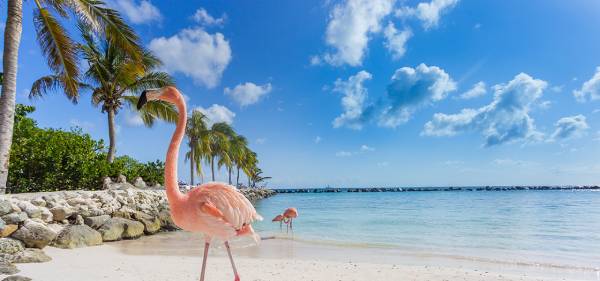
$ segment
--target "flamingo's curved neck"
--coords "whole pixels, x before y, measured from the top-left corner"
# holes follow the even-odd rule
[[[165,183],[167,198],[171,207],[178,204],[182,200],[184,195],[179,190],[177,174],[177,164],[180,145],[185,134],[185,130],[187,118],[186,104],[180,94],[178,93],[178,97],[174,103],[178,109],[178,118],[175,131],[173,135],[167,152],[165,166]]]

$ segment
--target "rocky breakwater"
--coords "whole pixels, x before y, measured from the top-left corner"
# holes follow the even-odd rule
[[[18,270],[13,264],[18,263],[43,262],[52,259],[41,250],[47,246],[63,248],[72,248],[99,245],[105,242],[127,239],[136,239],[144,235],[151,235],[161,231],[177,230],[169,215],[169,207],[164,188],[139,189],[127,184],[107,190],[95,191],[69,191],[5,195],[0,197],[0,275],[16,274]],[[273,191],[260,189],[245,189],[241,191],[251,202],[274,195]]]

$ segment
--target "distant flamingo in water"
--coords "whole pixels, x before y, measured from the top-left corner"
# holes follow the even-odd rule
[[[276,216],[272,219],[272,222],[279,222],[280,224],[280,230],[282,230],[282,224],[285,218],[282,214],[280,214]]]
[[[293,233],[293,219],[297,218],[298,216],[298,212],[296,208],[289,208],[285,210],[283,214],[284,220],[287,226],[286,229],[288,233],[290,229],[291,229]]]
[[[176,225],[187,231],[205,234],[205,246],[200,281],[204,281],[208,250],[213,237],[223,240],[228,254],[236,281],[240,280],[237,270],[232,257],[229,240],[237,236],[250,235],[258,242],[257,236],[250,225],[253,221],[262,219],[250,202],[234,187],[223,183],[211,182],[195,187],[185,194],[180,192],[177,182],[177,164],[179,148],[184,136],[187,117],[186,105],[182,95],[176,88],[170,86],[162,88],[143,91],[137,105],[138,110],[148,102],[155,100],[159,100],[174,104],[177,108],[179,113],[175,131],[173,135],[167,152],[165,166],[165,181],[166,193],[170,208],[171,217]]]

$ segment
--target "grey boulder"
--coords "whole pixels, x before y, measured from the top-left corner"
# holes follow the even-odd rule
[[[134,218],[138,221],[144,224],[144,232],[147,234],[153,234],[157,233],[160,229],[161,227],[161,223],[159,219],[151,216],[147,214],[141,212],[137,212],[134,214]]]
[[[52,212],[53,218],[54,220],[58,222],[62,221],[67,218],[71,216],[73,214],[73,210],[71,208],[64,206],[57,206],[50,209],[51,214]]]
[[[54,246],[61,248],[76,248],[80,247],[93,246],[102,244],[102,235],[97,231],[86,225],[69,225],[64,228],[59,234],[55,242],[54,241]]]
[[[98,230],[101,233],[103,241],[113,241],[123,239],[132,239],[137,238],[143,235],[144,231],[144,224],[140,222],[122,218],[118,217],[114,217],[106,221]]]
[[[4,261],[0,262],[0,274],[9,275],[15,274],[19,272],[19,270],[12,264],[8,262]]]
[[[111,218],[109,215],[102,215],[98,216],[88,217],[84,218],[84,223],[92,228],[97,229],[101,227],[105,222]]]
[[[24,225],[12,234],[12,237],[22,241],[27,247],[32,248],[37,248],[41,249],[48,245],[52,241],[56,238],[57,234],[52,230],[42,223],[36,222],[32,220],[27,220]]]
[[[18,207],[27,214],[29,218],[41,218],[42,212],[42,210],[38,207],[27,201],[19,201],[17,204]]]
[[[17,263],[38,263],[47,262],[51,260],[51,258],[47,255],[40,249],[32,248],[26,248],[25,250],[17,253],[13,255],[12,262]]]
[[[10,201],[6,200],[0,200],[0,216],[7,214],[11,212],[12,212],[12,206]]]
[[[28,219],[27,213],[19,212],[17,213],[12,213],[2,216],[2,219],[8,224],[18,224],[23,222]]]
[[[163,229],[171,231],[172,230],[178,230],[179,228],[173,221],[169,211],[168,210],[164,210],[159,213],[158,217],[161,223]]]
[[[14,254],[16,253],[24,250],[24,246],[22,242],[18,240],[11,238],[0,238],[0,253],[5,254]]]

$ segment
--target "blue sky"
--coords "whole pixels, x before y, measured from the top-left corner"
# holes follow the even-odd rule
[[[247,136],[258,155],[265,174],[273,177],[269,186],[415,186],[545,184],[599,184],[600,72],[599,1],[496,1],[440,0],[404,1],[382,0],[316,1],[167,1],[111,0],[109,4],[120,10],[142,38],[145,45],[163,59],[166,70],[173,74],[181,91],[189,97],[188,107],[206,111],[216,121],[231,122],[238,131]],[[31,2],[26,2],[18,81],[18,102],[36,105],[37,111],[33,116],[42,126],[67,128],[78,125],[95,137],[107,139],[106,116],[90,105],[89,94],[83,94],[79,104],[73,106],[61,93],[31,102],[26,97],[32,81],[48,72],[35,39],[31,15]],[[173,129],[172,125],[160,123],[149,129],[139,125],[133,113],[125,110],[118,114],[117,152],[143,160],[163,159]],[[189,179],[187,165],[181,160],[179,177]]]

